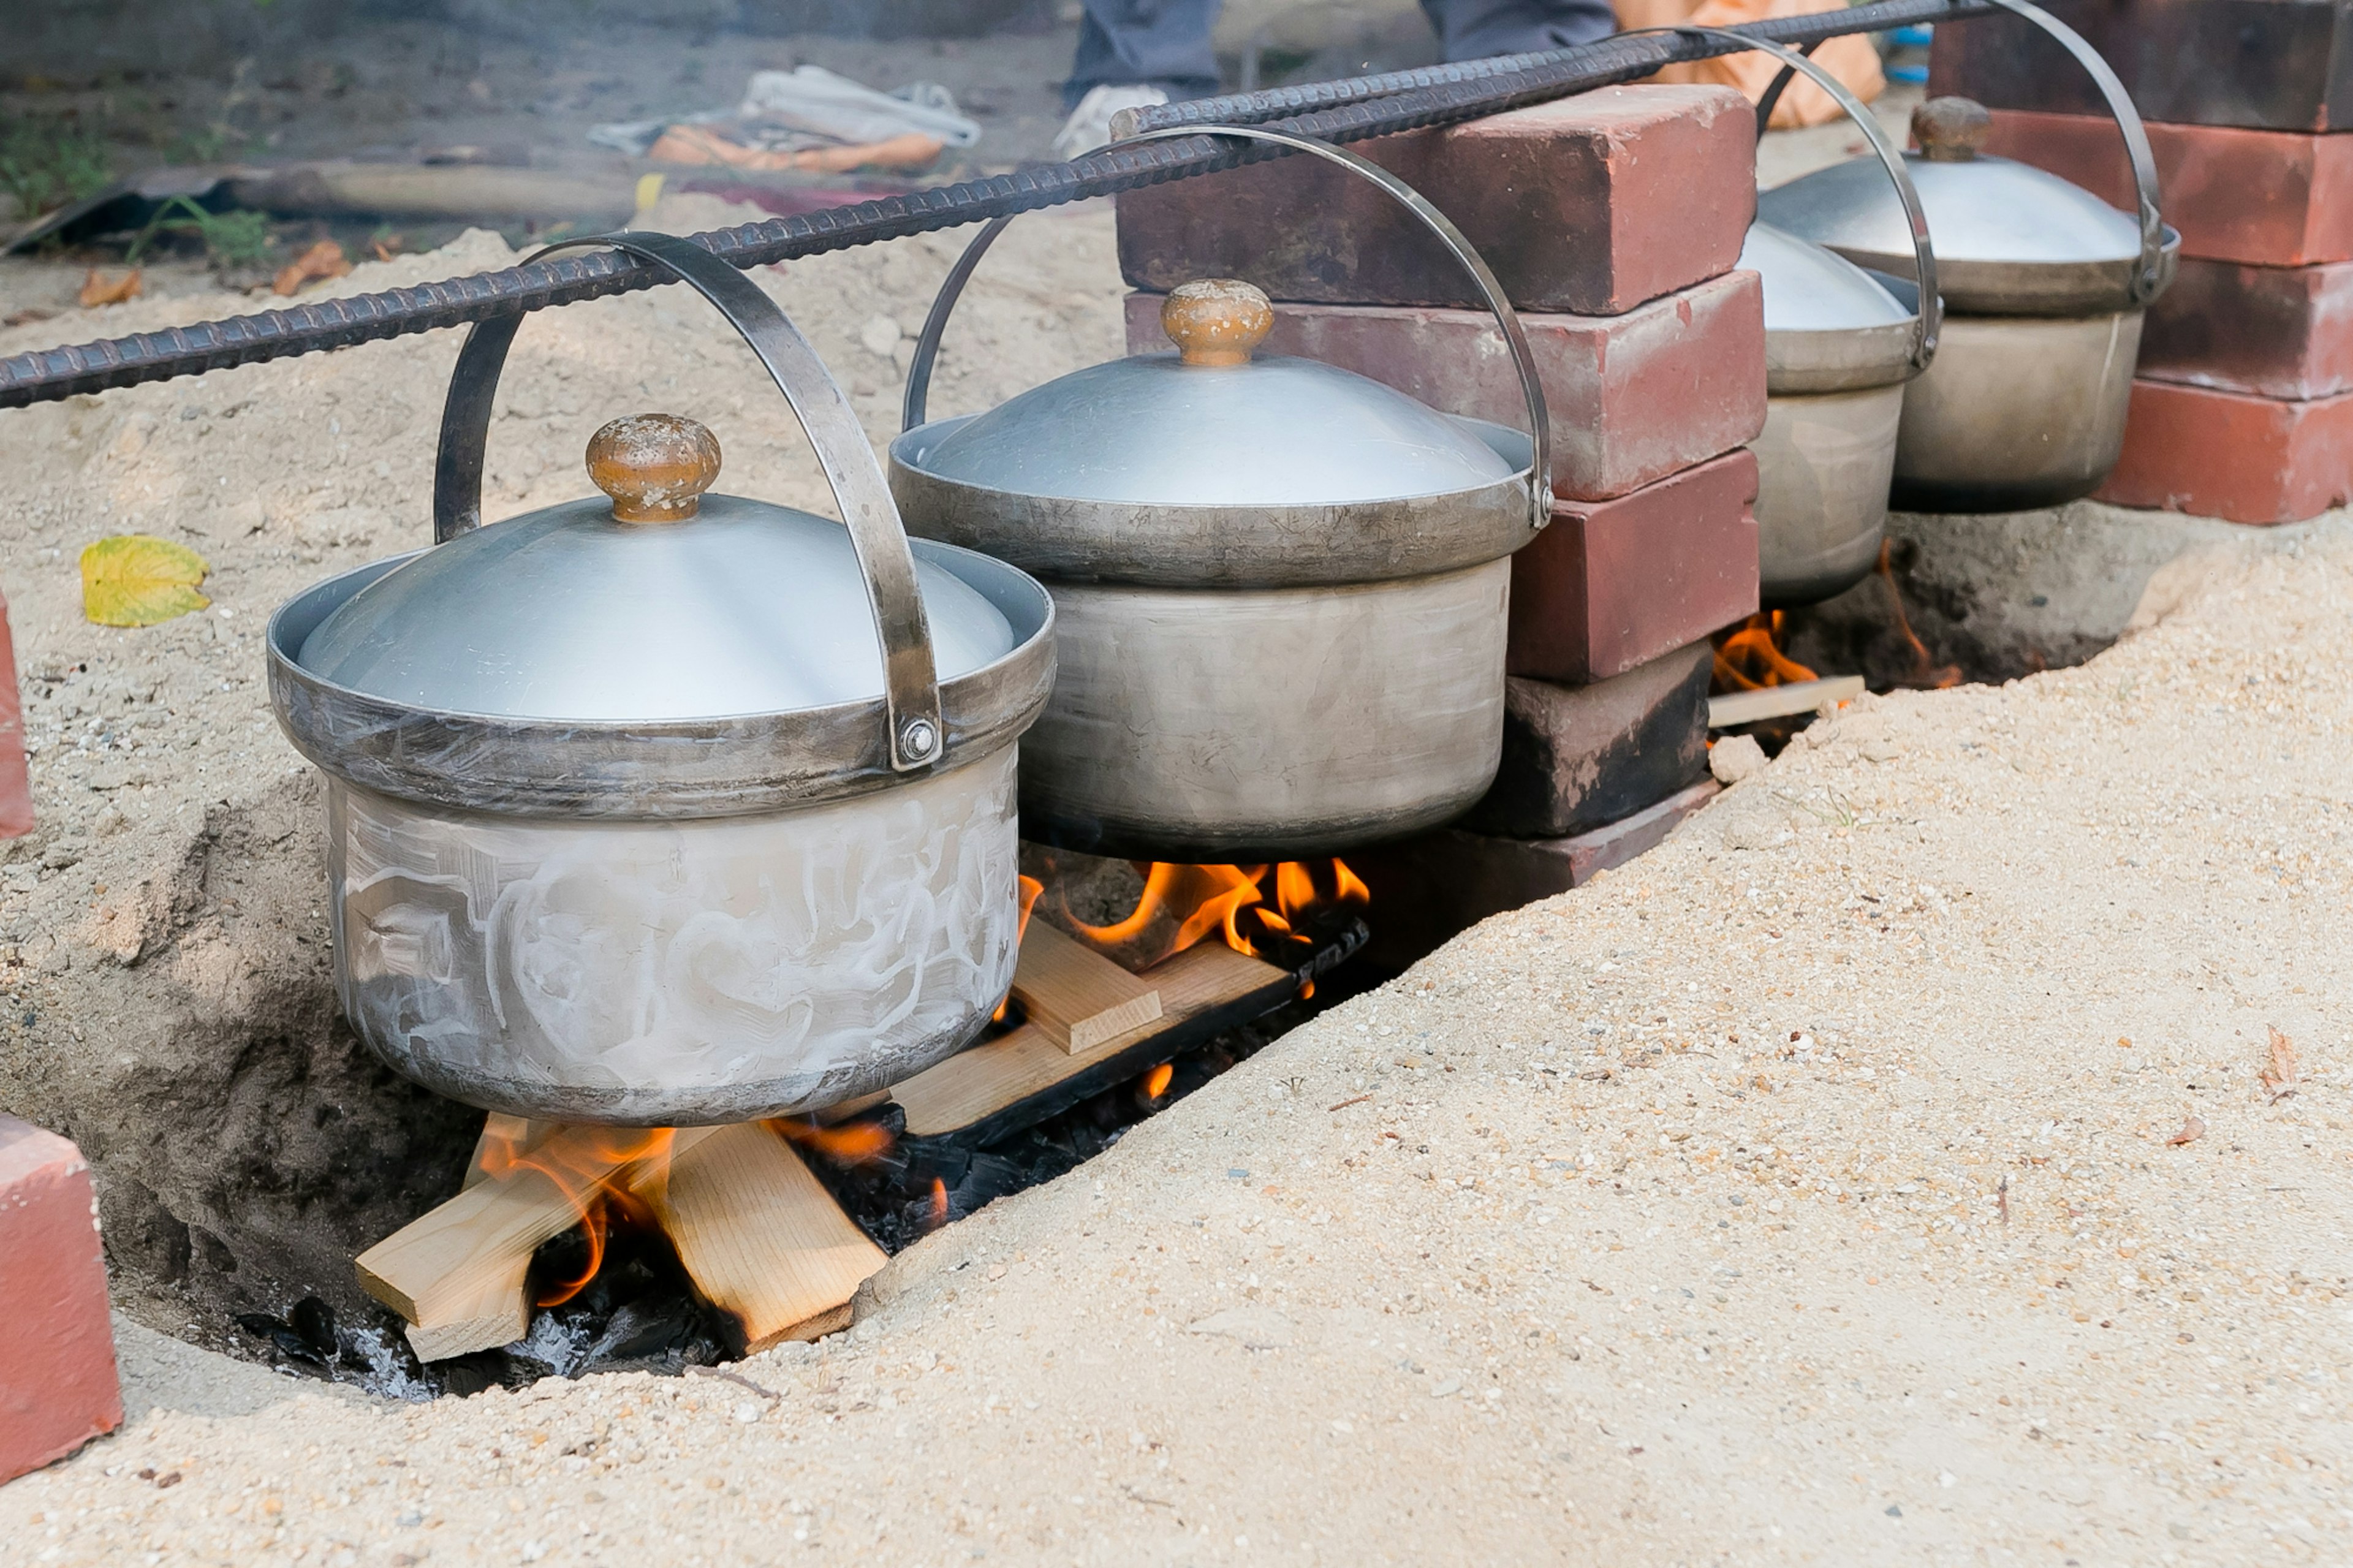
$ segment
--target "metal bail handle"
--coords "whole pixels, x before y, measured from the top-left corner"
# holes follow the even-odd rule
[[[2142,120],[2121,81],[2101,54],[2077,32],[2043,9],[2025,0],[1989,0],[1991,4],[2033,23],[2066,49],[2096,84],[2123,138],[2135,181],[2141,247],[2131,287],[2131,300],[2143,306],[2153,300],[2165,287],[2164,255],[2167,230],[2159,208],[2159,185],[2152,149]]]
[[[1547,410],[1538,373],[1520,320],[1489,266],[1450,219],[1412,187],[1388,171],[1347,150],[1310,137],[1255,125],[1208,124],[1169,127],[1144,132],[1113,143],[1113,147],[1202,135],[1232,137],[1277,144],[1334,163],[1373,182],[1402,205],[1453,254],[1470,274],[1502,330],[1516,368],[1528,416],[1531,439],[1530,527],[1538,531],[1549,523],[1553,502],[1549,462],[1550,441]],[[911,362],[902,413],[902,428],[911,429],[925,422],[929,381],[946,321],[974,269],[1015,214],[992,219],[951,268],[924,322]]]
[[[1929,369],[1940,341],[1943,307],[1937,286],[1935,257],[1924,208],[1899,148],[1867,108],[1825,68],[1799,51],[1728,30],[1693,25],[1678,25],[1643,30],[1653,33],[1694,35],[1741,45],[1743,48],[1767,53],[1782,60],[1783,66],[1757,105],[1757,133],[1761,140],[1774,106],[1792,74],[1804,73],[1827,93],[1864,134],[1893,181],[1905,214],[1914,249],[1919,297],[1910,361],[1914,376]]]
[[[932,765],[946,752],[934,653],[911,548],[879,462],[851,407],[814,350],[778,306],[733,267],[681,237],[648,232],[629,232],[561,242],[529,258],[533,262],[559,250],[607,246],[667,268],[709,300],[744,337],[775,381],[817,453],[852,542],[883,652],[885,700],[892,768],[901,773]],[[470,331],[458,360],[445,409],[436,467],[434,509],[437,544],[480,526],[481,476],[491,403],[506,355],[522,319],[519,315],[484,321]]]

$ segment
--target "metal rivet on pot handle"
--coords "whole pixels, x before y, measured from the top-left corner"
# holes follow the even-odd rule
[[[713,304],[747,342],[779,388],[818,455],[854,546],[882,650],[888,750],[892,769],[904,772],[932,764],[944,750],[934,653],[911,548],[879,462],[852,408],[812,347],[777,305],[733,266],[680,237],[648,232],[627,232],[562,242],[529,258],[590,245],[610,247],[669,269]],[[480,484],[491,400],[521,316],[482,321],[470,331],[459,354],[445,408],[436,469],[434,509],[437,544],[480,524]]]
[[[1549,523],[1553,502],[1549,462],[1549,425],[1542,384],[1522,324],[1493,271],[1451,221],[1412,187],[1388,171],[1344,148],[1309,137],[1257,125],[1205,124],[1143,132],[1114,145],[1198,136],[1226,136],[1276,144],[1336,163],[1376,184],[1403,205],[1451,252],[1472,278],[1500,326],[1514,359],[1526,410],[1532,444],[1529,497],[1531,529],[1541,529]],[[929,380],[948,316],[978,262],[1015,215],[992,219],[973,240],[946,275],[920,334],[910,363],[902,412],[902,429],[912,429],[925,422]]]
[[[1757,105],[1757,128],[1760,140],[1778,98],[1792,74],[1803,73],[1822,89],[1863,133],[1892,178],[1905,214],[1915,253],[1919,298],[1910,363],[1915,375],[1926,371],[1933,361],[1940,337],[1943,307],[1937,286],[1935,258],[1925,212],[1899,149],[1877,120],[1831,72],[1804,54],[1769,42],[1724,29],[1684,24],[1641,30],[1651,33],[1694,35],[1732,43],[1780,58],[1784,65]]]

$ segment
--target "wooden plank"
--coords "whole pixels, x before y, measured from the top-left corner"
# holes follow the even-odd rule
[[[997,1038],[972,1047],[894,1087],[892,1096],[904,1110],[910,1136],[941,1136],[962,1130],[1115,1058],[1213,1009],[1266,990],[1293,985],[1293,975],[1212,940],[1172,957],[1144,973],[1162,995],[1163,1017],[1077,1054],[1067,1052],[1035,1025],[1026,1024]]]
[[[354,1263],[362,1287],[413,1323],[448,1324],[470,1320],[539,1246],[579,1223],[580,1208],[554,1178],[534,1163],[499,1180],[480,1182],[360,1255]],[[566,1126],[542,1144],[537,1153],[548,1163],[579,1173],[584,1184],[600,1179],[633,1184],[665,1162],[713,1134],[715,1129],[682,1129],[641,1157],[610,1162],[599,1152],[622,1142],[612,1129]]]
[[[1158,1020],[1164,1011],[1159,991],[1113,961],[1044,921],[1031,920],[1023,934],[1011,990],[1029,1023],[1071,1055],[1084,1054],[1114,1038]]]
[[[429,1363],[509,1344],[528,1331],[532,1310],[528,1290],[529,1252],[512,1258],[505,1268],[483,1273],[476,1299],[449,1302],[408,1327],[406,1334],[419,1362]],[[515,1152],[533,1149],[561,1130],[558,1123],[531,1121],[504,1113],[490,1112],[471,1156],[461,1186],[469,1190],[490,1177],[489,1164]]]
[[[743,1352],[754,1353],[788,1339],[811,1339],[839,1327],[857,1286],[884,1265],[888,1258],[840,1208],[781,1135],[754,1121],[722,1129],[672,1162],[666,1179],[648,1183],[645,1194],[702,1298],[732,1317]]]
[[[488,1176],[487,1163],[501,1151],[526,1151],[536,1146],[559,1129],[560,1123],[535,1121],[505,1113],[490,1112],[475,1146],[461,1184],[469,1189]]]
[[[1849,700],[1862,694],[1866,686],[1862,676],[1841,676],[1790,683],[1712,697],[1709,701],[1708,723],[1711,729],[1724,729],[1745,723],[1812,711],[1825,703]]]

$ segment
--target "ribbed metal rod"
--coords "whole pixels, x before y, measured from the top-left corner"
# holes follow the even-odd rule
[[[556,258],[492,272],[98,342],[31,352],[0,361],[0,409],[403,336],[649,288],[670,280],[666,273],[615,252]],[[795,259],[1291,155],[1280,147],[1245,146],[1209,136],[1107,148],[1071,162],[687,237],[741,268]],[[1689,36],[1611,38],[1578,47],[1332,84],[1317,102],[1293,104],[1291,95],[1319,93],[1303,87],[1168,107],[1182,113],[1219,103],[1301,134],[1340,143],[1473,119],[1648,75],[1664,65],[1736,52],[1734,44]],[[1778,43],[1799,44],[1831,36],[1988,15],[1983,0],[1881,0],[1877,3],[1732,29]]]

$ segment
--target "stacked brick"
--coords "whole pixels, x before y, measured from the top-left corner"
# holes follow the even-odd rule
[[[0,1279],[6,1286],[0,1319],[0,1482],[52,1462],[119,1425],[122,1415],[92,1184],[88,1165],[73,1142],[0,1113]]]
[[[2182,233],[2180,273],[2147,320],[2122,460],[2099,498],[2266,525],[2306,519],[2353,499],[2353,80],[2333,64],[2353,47],[2353,19],[2345,5],[2224,0],[2056,0],[2048,7],[2103,49],[2147,119],[2166,220]],[[2130,211],[2132,187],[2118,133],[2076,67],[2024,25],[1990,21],[1939,29],[1931,89],[1978,98],[1995,112],[1987,151],[2043,167]]]
[[[1617,88],[1466,124],[1357,144],[1441,208],[1485,258],[1519,313],[1538,363],[1553,433],[1554,521],[1513,559],[1507,728],[1500,778],[1461,828],[1366,858],[1376,901],[1425,917],[1435,940],[1481,916],[1568,888],[1661,837],[1705,794],[1708,635],[1757,609],[1755,438],[1766,415],[1761,290],[1755,275],[1734,270],[1754,205],[1754,116],[1745,98],[1721,87]],[[1156,321],[1161,293],[1191,279],[1226,275],[1253,281],[1278,302],[1267,351],[1319,358],[1394,385],[1444,411],[1523,426],[1520,388],[1501,335],[1461,267],[1417,222],[1370,184],[1314,160],[1293,158],[1122,195],[1119,228],[1133,351],[1166,348]]]

